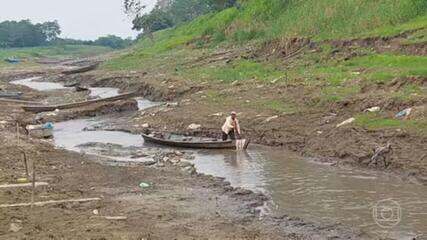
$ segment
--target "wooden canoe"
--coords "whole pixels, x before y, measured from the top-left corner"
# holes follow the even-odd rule
[[[96,64],[92,64],[87,66],[81,67],[74,69],[62,71],[63,74],[69,75],[74,74],[87,72],[95,69],[98,67],[99,63],[94,63]]]
[[[0,91],[0,98],[5,98],[20,99],[23,94],[22,92],[10,92]]]
[[[135,96],[137,94],[134,92],[129,92],[131,93],[126,93],[122,94],[112,97],[97,99],[81,102],[60,105],[38,106],[22,106],[22,107],[25,111],[37,113],[51,111],[53,111],[57,109],[63,110],[64,109],[69,109],[73,108],[86,106],[91,104],[103,102],[109,102],[116,101],[124,99],[127,99]]]
[[[1,102],[10,103],[24,105],[41,105],[41,103],[32,101],[18,100],[14,99],[0,98],[0,104]]]
[[[156,137],[151,135],[141,134],[144,140],[144,141],[161,145],[164,145],[174,147],[184,148],[207,149],[236,149],[236,142],[231,140],[224,141],[220,140],[214,141],[215,140],[205,141],[179,141],[161,138]],[[246,140],[244,147],[245,150],[248,146],[250,141]]]
[[[75,86],[75,90],[78,92],[87,91],[89,91],[89,88],[80,86]]]

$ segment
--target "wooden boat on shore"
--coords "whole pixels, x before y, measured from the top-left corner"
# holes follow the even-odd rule
[[[19,100],[15,99],[1,98],[0,99],[0,103],[9,103],[21,105],[41,105],[41,103],[32,101]]]
[[[134,92],[129,92],[131,93],[126,93],[122,94],[112,97],[97,99],[81,102],[72,103],[59,105],[39,106],[22,106],[22,107],[25,111],[37,113],[51,111],[58,109],[60,110],[86,106],[97,103],[105,102],[109,102],[121,100],[130,98],[135,96],[137,94]]]
[[[69,82],[71,83],[66,83],[62,86],[67,87],[75,87],[80,85],[80,83],[76,82]]]
[[[94,63],[96,64],[93,64],[86,66],[74,69],[62,71],[63,74],[69,75],[74,74],[87,72],[95,69],[98,67],[99,63]]]
[[[0,98],[5,98],[16,99],[20,99],[23,94],[22,92],[12,92],[0,91]]]
[[[3,60],[5,61],[12,64],[16,64],[21,62],[21,60],[16,58],[7,58]]]
[[[81,85],[79,85],[75,86],[75,88],[76,92],[89,91],[89,88],[80,86]]]
[[[197,141],[173,140],[146,134],[141,134],[144,140],[144,141],[161,145],[183,148],[206,149],[236,149],[236,141],[229,140],[225,141],[215,139],[203,141]],[[242,149],[247,149],[250,142],[248,139],[242,139]]]

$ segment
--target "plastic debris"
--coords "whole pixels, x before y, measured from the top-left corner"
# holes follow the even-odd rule
[[[42,125],[42,129],[53,129],[54,127],[53,123],[52,122],[48,122]]]
[[[380,111],[380,107],[376,106],[377,107],[373,107],[366,109],[365,108],[365,112],[376,112]]]
[[[169,107],[175,107],[179,105],[179,103],[177,102],[169,102],[171,103],[166,103],[166,106]]]
[[[15,232],[18,232],[23,228],[21,224],[15,223],[11,223],[9,229],[9,231],[17,233]]]
[[[26,178],[18,178],[17,181],[17,183],[28,183],[28,179]]]
[[[405,109],[396,114],[395,117],[398,118],[406,117],[406,116],[410,115],[410,114],[412,110],[412,108],[408,108],[406,109]]]
[[[278,118],[280,116],[276,115],[274,116],[268,117],[268,118],[263,121],[265,122],[269,122],[273,120]]]
[[[139,185],[139,187],[143,189],[146,188],[150,187],[150,184],[145,182],[141,182]]]
[[[219,116],[217,117],[223,116],[223,113],[222,112],[219,112],[214,114],[210,115],[212,116]]]
[[[108,220],[125,220],[128,218],[125,216],[105,216],[104,218]]]
[[[340,127],[351,123],[355,121],[355,118],[351,117],[353,118],[350,118],[344,121],[339,124],[336,125],[336,127]]]
[[[193,123],[189,125],[188,128],[188,129],[193,130],[195,130],[201,128],[201,126],[202,125]]]

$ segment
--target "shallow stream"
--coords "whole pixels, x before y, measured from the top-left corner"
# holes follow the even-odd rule
[[[309,221],[319,221],[327,223],[338,222],[359,228],[374,236],[387,237],[398,239],[409,239],[423,235],[427,239],[427,187],[404,182],[396,177],[376,172],[340,168],[319,164],[286,151],[279,149],[252,145],[247,152],[238,152],[231,150],[214,150],[194,151],[195,157],[194,164],[199,172],[224,177],[234,186],[238,186],[253,190],[262,192],[270,196],[272,200],[269,204],[269,211],[282,210],[291,216],[298,216]],[[102,124],[103,118],[98,119],[82,119],[56,123],[54,133],[54,141],[56,146],[75,151],[82,151],[76,146],[90,142],[113,143],[127,147],[132,146],[147,150],[153,146],[145,144],[140,136],[128,133],[116,131],[87,131],[83,130]],[[137,99],[140,110],[157,104],[143,99]],[[30,82],[23,82],[30,87],[35,86]],[[110,89],[110,94],[119,93]],[[103,89],[96,88],[98,92],[103,92]],[[121,156],[120,160],[126,159]],[[138,161],[133,159],[129,161]]]

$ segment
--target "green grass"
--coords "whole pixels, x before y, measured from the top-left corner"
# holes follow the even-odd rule
[[[400,34],[404,32],[411,31],[419,29],[424,29],[424,33],[425,34],[425,30],[427,27],[427,17],[426,13],[423,13],[425,14],[415,18],[403,23],[395,25],[388,25],[381,27],[377,28],[377,29],[360,34],[358,37],[376,37],[378,36],[382,37],[395,36]],[[420,33],[419,34],[424,34],[422,33]]]
[[[254,103],[255,104],[249,103],[252,105],[254,105],[261,109],[269,109],[281,114],[286,114],[293,113],[297,112],[297,107],[292,104],[286,101],[278,100],[279,99],[275,99],[271,100],[261,100]]]
[[[364,68],[367,70],[367,74],[364,76],[366,80],[378,83],[384,83],[389,81],[397,77],[407,77],[414,76],[427,77],[427,56],[417,56],[395,55],[386,55],[374,54],[372,55],[356,58],[346,63],[346,66],[356,68]]]
[[[280,77],[284,75],[284,73],[275,69],[271,66],[264,63],[261,63],[250,60],[236,60],[231,63],[224,66],[214,66],[197,68],[188,70],[183,73],[183,75],[192,79],[208,80],[217,81],[221,81],[227,83],[231,83],[236,81],[240,81],[254,79],[266,82]]]
[[[112,50],[110,48],[97,46],[77,45],[63,45],[59,46],[50,46],[42,47],[22,48],[0,49],[0,58],[14,57],[25,58],[39,58],[43,57],[60,58],[66,57],[87,56],[105,53]]]
[[[427,135],[427,120],[405,120],[390,118],[385,117],[378,113],[366,113],[356,116],[356,124],[367,129],[375,130],[384,129],[401,129],[405,130],[414,131],[422,135]]]
[[[21,66],[23,64],[26,66],[31,66],[35,65],[34,60],[42,58],[59,59],[63,59],[75,57],[83,57],[95,55],[104,53],[108,52],[112,50],[111,48],[96,46],[78,45],[61,45],[57,46],[33,47],[26,48],[22,48],[0,49],[0,67],[13,67],[14,65],[8,63],[3,60],[9,58],[18,58],[23,60],[24,62],[15,66]]]
[[[406,40],[402,41],[402,44],[410,45],[413,44],[427,44],[427,27],[424,27],[426,28],[417,31],[409,36]]]
[[[316,40],[320,40],[376,36],[386,36],[395,35],[402,32],[427,27],[427,1],[422,0],[296,0],[248,0],[242,2],[242,8],[229,8],[217,13],[212,13],[201,16],[186,24],[154,33],[154,41],[149,38],[144,38],[136,45],[134,53],[123,57],[127,60],[108,65],[112,69],[130,69],[140,65],[132,62],[137,62],[142,58],[182,48],[208,48],[220,45],[247,44],[251,41],[255,43],[268,41],[279,38],[300,37],[306,37]],[[414,42],[424,41],[424,36],[414,36]]]

